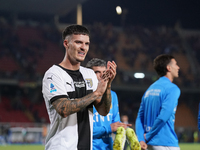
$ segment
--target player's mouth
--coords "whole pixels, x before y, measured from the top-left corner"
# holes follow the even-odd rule
[[[85,52],[78,52],[78,55],[85,56]]]

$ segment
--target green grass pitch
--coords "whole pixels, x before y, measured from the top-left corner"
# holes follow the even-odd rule
[[[181,150],[200,150],[200,143],[180,143],[179,145]]]
[[[42,145],[8,145],[4,146],[0,146],[0,150],[44,150],[44,146]],[[179,145],[181,150],[200,150],[200,143],[180,143]]]
[[[7,145],[3,146],[0,146],[0,150],[44,150],[44,146],[42,145]]]

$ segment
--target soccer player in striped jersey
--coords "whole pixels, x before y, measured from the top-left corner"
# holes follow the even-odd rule
[[[63,32],[63,45],[65,49],[65,54],[64,58],[60,64],[54,65],[47,70],[43,78],[42,89],[43,95],[45,102],[50,121],[50,128],[46,140],[45,146],[45,150],[92,150],[93,122],[93,104],[100,115],[106,116],[110,110],[111,102],[111,84],[116,74],[116,65],[114,61],[107,61],[107,68],[105,72],[98,81],[97,78],[93,70],[91,69],[80,66],[82,61],[84,60],[89,49],[90,41],[89,32],[87,28],[83,26],[79,25],[69,25]]]
[[[180,150],[178,143],[178,139],[174,129],[175,116],[176,110],[178,103],[178,99],[180,95],[180,90],[177,85],[173,84],[173,80],[179,76],[179,67],[174,57],[166,54],[158,55],[154,60],[154,68],[160,77],[160,78],[156,81],[147,89],[142,98],[138,114],[136,121],[136,133],[140,142],[142,149],[146,149],[148,144],[148,150]]]

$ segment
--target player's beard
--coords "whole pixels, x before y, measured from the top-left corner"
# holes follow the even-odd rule
[[[76,59],[77,62],[83,62],[85,59],[87,53],[85,51],[85,55],[81,57],[82,56],[77,56]]]
[[[83,59],[76,58],[76,61],[79,62],[83,62],[85,60],[85,56]]]
[[[81,63],[81,62],[85,61],[83,60],[76,59],[76,61]]]

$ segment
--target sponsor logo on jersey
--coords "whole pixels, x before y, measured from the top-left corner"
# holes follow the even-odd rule
[[[76,88],[80,88],[85,87],[85,82],[84,81],[78,82],[74,81],[74,85]]]
[[[85,79],[88,87],[91,88],[92,88],[93,84],[92,79],[90,77],[89,79]]]
[[[57,91],[54,85],[51,83],[50,86],[50,93],[55,92]]]
[[[97,112],[93,114],[93,122],[98,122],[102,121],[103,122],[107,122],[112,121],[112,119],[113,113],[109,112],[106,116],[102,116]]]
[[[160,89],[152,89],[148,90],[145,94],[144,98],[151,96],[159,96],[161,91]]]

